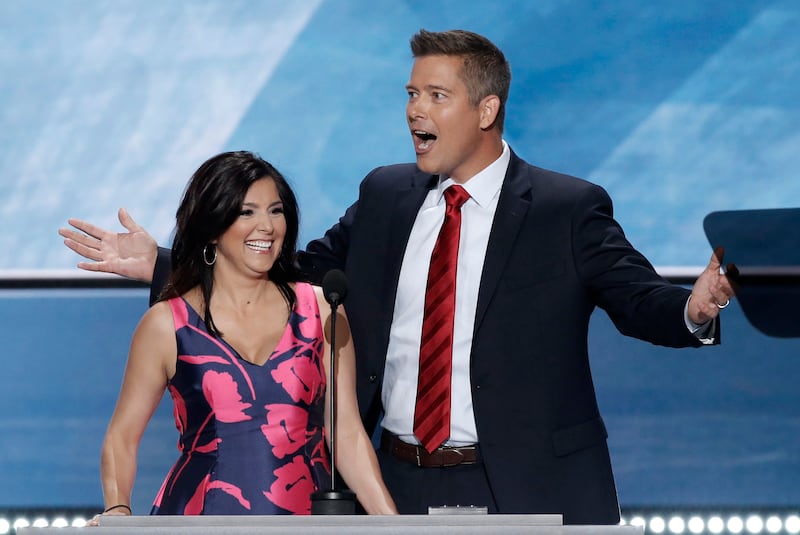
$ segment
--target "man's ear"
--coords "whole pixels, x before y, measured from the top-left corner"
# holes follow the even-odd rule
[[[480,117],[480,125],[481,129],[485,130],[491,127],[496,121],[500,108],[500,100],[498,96],[494,95],[490,95],[485,97],[484,97],[479,105]]]

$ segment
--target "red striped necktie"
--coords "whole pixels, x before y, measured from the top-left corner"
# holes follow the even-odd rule
[[[419,373],[414,421],[414,434],[428,452],[432,452],[448,439],[450,433],[452,356],[455,306],[456,275],[461,221],[461,206],[469,199],[469,195],[461,186],[453,185],[444,191],[446,206],[445,217],[432,253],[426,290],[420,352]]]

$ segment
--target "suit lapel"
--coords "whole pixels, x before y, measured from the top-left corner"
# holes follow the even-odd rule
[[[384,263],[384,278],[382,295],[386,296],[383,307],[384,313],[381,324],[388,327],[392,320],[397,289],[404,255],[413,225],[419,210],[428,192],[436,183],[438,177],[425,174],[418,171],[410,187],[393,192],[393,206],[389,220],[389,243],[393,245],[389,247]]]
[[[504,271],[509,256],[515,244],[522,222],[526,216],[531,200],[530,195],[531,185],[527,177],[526,164],[512,152],[511,158],[501,191],[489,238],[479,290],[475,322],[474,333],[477,333],[488,306]]]

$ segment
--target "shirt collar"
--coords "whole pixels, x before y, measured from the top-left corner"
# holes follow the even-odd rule
[[[498,196],[510,161],[510,149],[505,140],[502,140],[503,150],[499,158],[461,185],[470,195],[471,199],[475,201],[478,205],[484,207],[488,206],[493,199]],[[440,176],[436,191],[436,203],[443,202],[443,191],[456,182],[450,178],[444,179]]]

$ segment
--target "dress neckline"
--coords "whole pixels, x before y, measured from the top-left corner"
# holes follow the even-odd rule
[[[276,350],[282,345],[286,337],[292,334],[292,319],[295,314],[299,302],[299,298],[295,301],[295,305],[290,312],[285,326],[280,338],[263,363],[259,364],[250,361],[244,358],[235,347],[222,337],[213,337],[213,339],[222,343],[238,360],[251,366],[261,368],[265,367],[275,354]],[[188,301],[182,296],[179,297],[195,317],[206,333],[211,334],[203,318]]]

